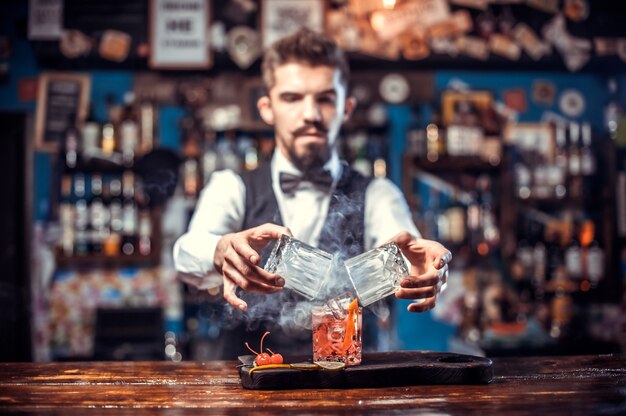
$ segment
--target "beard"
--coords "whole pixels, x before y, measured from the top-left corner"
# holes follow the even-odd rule
[[[305,154],[298,155],[292,147],[287,149],[291,161],[297,169],[306,174],[313,171],[321,170],[330,158],[331,152],[330,148],[326,146],[311,145],[307,147]]]
[[[331,147],[328,143],[328,129],[321,123],[313,122],[302,127],[293,132],[293,145],[287,147],[287,151],[294,166],[304,173],[319,170],[327,163],[331,155]],[[315,129],[316,134],[322,135],[327,138],[327,142],[323,144],[312,143],[307,146],[301,154],[296,153],[295,142],[299,136],[307,135],[312,128]]]

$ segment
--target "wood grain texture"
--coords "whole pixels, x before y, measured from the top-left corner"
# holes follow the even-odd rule
[[[606,414],[626,414],[626,360],[624,355],[502,358],[493,360],[494,378],[489,385],[426,385],[353,389],[249,390],[242,387],[235,362],[89,362],[67,363],[0,363],[0,413],[73,415],[85,413],[115,415],[141,414],[178,415],[204,415],[219,414],[240,415],[257,414],[266,415],[285,414],[394,415],[417,414],[480,415],[556,414],[573,415]]]

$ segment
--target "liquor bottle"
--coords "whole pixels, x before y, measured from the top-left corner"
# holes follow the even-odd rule
[[[201,146],[202,138],[200,130],[191,117],[186,117],[181,122],[181,127],[184,132],[182,153],[183,155],[182,172],[183,190],[186,198],[192,200],[196,198],[200,188],[201,174],[199,166],[199,160],[201,152]]]
[[[586,253],[587,258],[586,265],[587,265],[586,272],[591,285],[591,287],[596,287],[599,283],[604,277],[604,252],[597,241],[594,240],[589,246]]]
[[[589,219],[582,219],[578,231],[578,239],[581,249],[581,276],[580,289],[583,291],[588,291],[591,287],[591,283],[589,275],[589,267],[588,262],[589,258],[588,254],[591,243],[594,241],[595,225],[593,221]],[[578,215],[582,218],[585,216],[581,213]]]
[[[467,225],[469,245],[472,250],[475,250],[478,245],[482,240],[481,219],[481,212],[477,194],[474,192],[472,192],[469,203],[467,207]]]
[[[244,155],[244,167],[246,171],[250,171],[256,169],[258,166],[259,161],[257,148],[254,144],[250,146],[246,147]]]
[[[187,158],[183,163],[183,188],[185,197],[189,199],[195,199],[200,189],[199,184],[199,178],[198,161],[194,158]]]
[[[83,174],[78,174],[74,176],[74,194],[76,198],[75,207],[75,216],[74,229],[75,233],[74,250],[74,255],[85,255],[89,253],[89,244],[87,231],[89,220],[89,215],[87,202],[85,198],[86,193],[85,178]]]
[[[426,127],[427,149],[427,153],[426,153],[428,161],[433,162],[439,160],[440,156],[443,152],[444,143],[441,132],[436,124],[432,123]]]
[[[570,183],[569,188],[571,196],[575,198],[581,197],[582,193],[581,165],[580,138],[580,124],[576,122],[571,122],[569,125],[569,167]]]
[[[500,234],[495,214],[493,201],[494,197],[492,180],[489,175],[483,174],[478,178],[476,187],[479,189],[481,202],[480,206],[481,216],[481,224],[483,231],[483,237],[485,242],[491,247],[495,247],[499,245],[500,238]]]
[[[59,219],[61,230],[61,249],[64,255],[68,257],[72,256],[74,251],[74,205],[71,201],[72,193],[72,179],[71,175],[63,175],[61,179],[61,186],[59,210]]]
[[[560,287],[556,292],[551,304],[551,310],[552,320],[550,332],[550,336],[554,338],[563,338],[567,337],[569,330],[569,326],[572,318],[573,310],[573,300],[569,293]],[[557,280],[560,279],[557,275]]]
[[[546,199],[551,195],[552,189],[551,189],[549,165],[543,156],[533,158],[532,171],[532,188],[531,193],[535,198],[542,199]],[[540,149],[542,137],[540,135],[536,135],[534,145],[536,149]]]
[[[113,123],[105,123],[102,127],[102,135],[101,142],[102,150],[103,154],[107,156],[111,156],[114,152],[116,148],[115,132],[115,128]]]
[[[147,209],[141,209],[139,215],[138,240],[138,251],[140,255],[147,256],[151,255],[152,249],[152,245],[151,241],[152,237],[152,222],[151,218],[150,213]]]
[[[242,169],[242,159],[239,155],[237,150],[235,132],[231,130],[226,132],[223,140],[218,143],[218,154],[219,154],[223,169],[229,169],[239,173]]]
[[[576,176],[580,175],[581,170],[580,147],[579,149],[580,137],[580,124],[576,122],[569,122],[569,175]]]
[[[531,195],[531,189],[532,175],[530,170],[527,165],[520,161],[520,162],[515,163],[513,167],[514,171],[515,183],[515,192],[517,197],[521,199],[528,199]]]
[[[134,174],[130,171],[124,171],[122,179],[122,189],[124,201],[123,203],[122,222],[123,222],[122,229],[121,252],[126,255],[132,255],[136,252],[138,216],[136,203],[134,198],[135,194]]]
[[[542,299],[544,294],[544,288],[546,269],[547,253],[545,244],[541,241],[537,241],[534,246],[533,251],[533,263],[534,265],[532,279],[532,285],[534,289],[534,295],[535,299]]]
[[[582,191],[585,198],[589,198],[598,192],[600,187],[594,186],[597,167],[596,159],[592,147],[592,132],[590,122],[585,122],[582,126],[582,137],[581,160],[582,187],[583,187]]]
[[[102,198],[103,196],[103,180],[102,175],[98,173],[94,173],[91,177],[91,194],[92,198]]]
[[[607,86],[610,94],[610,100],[604,108],[604,116],[605,126],[609,133],[610,138],[614,140],[617,139],[619,122],[623,114],[623,110],[619,102],[619,93],[618,89],[619,83],[614,77],[611,77],[608,82]]]
[[[141,103],[139,112],[140,136],[141,134],[140,143],[140,153],[145,154],[151,151],[155,146],[155,131],[156,111],[154,106],[151,102],[147,100]]]
[[[215,132],[211,131],[207,131],[205,134],[204,147],[204,152],[202,158],[202,170],[203,182],[205,185],[208,181],[212,173],[217,170],[218,166],[218,156],[216,150],[216,136]]]
[[[544,284],[545,280],[547,255],[546,246],[543,241],[543,225],[534,218],[528,217],[523,217],[523,221],[521,225],[521,231],[520,235],[528,240],[528,252],[526,255],[526,270],[528,281],[528,302],[532,299],[538,300],[543,299],[545,289]]]
[[[359,130],[350,135],[348,142],[349,152],[352,160],[351,167],[356,171],[367,177],[372,176],[372,164],[367,155],[367,147],[368,136],[367,132],[363,130]]]
[[[566,127],[564,123],[558,122],[555,129],[555,139],[556,143],[555,156],[555,177],[552,183],[555,185],[554,193],[557,198],[561,198],[565,197],[567,193],[566,180],[569,169],[569,161],[567,149],[566,134]]]
[[[449,232],[448,236],[450,241],[456,244],[460,244],[466,241],[466,234],[467,226],[466,228],[465,208],[455,196],[454,201],[450,207],[446,209],[445,214],[449,228]]]
[[[139,128],[136,115],[134,109],[134,95],[131,93],[126,93],[124,97],[125,104],[119,129],[120,133],[120,146],[122,153],[122,159],[124,166],[129,167],[133,165],[137,150],[139,139]]]
[[[423,225],[424,233],[431,238],[437,240],[441,238],[438,233],[437,220],[438,212],[440,208],[440,194],[434,187],[424,184],[425,192],[425,196],[423,199],[424,208],[423,217],[424,218]]]
[[[136,251],[139,255],[148,256],[153,252],[152,231],[152,217],[150,209],[150,196],[145,192],[141,178],[135,178],[134,191],[134,198],[137,209],[137,229],[135,238],[136,246]]]
[[[65,165],[67,169],[71,170],[76,168],[78,160],[79,150],[79,141],[78,132],[73,123],[71,123],[67,131],[66,130],[64,149],[65,161]]]
[[[384,158],[380,157],[376,159],[375,158],[373,165],[373,169],[374,177],[381,178],[385,178],[387,175],[387,166],[386,161]]]
[[[576,280],[580,280],[582,277],[582,266],[583,266],[581,253],[581,249],[580,245],[575,238],[570,241],[568,246],[565,251],[565,263],[567,275],[569,279]]]
[[[436,214],[436,219],[437,233],[438,239],[445,242],[450,241],[450,222],[448,217],[443,209],[440,209]]]
[[[596,161],[591,147],[592,143],[592,135],[591,126],[589,122],[582,123],[582,138],[581,161],[581,172],[583,176],[590,176],[595,174],[596,170]]]
[[[105,235],[105,226],[108,221],[107,213],[102,196],[103,183],[101,174],[92,174],[91,181],[91,193],[92,197],[89,205],[90,237],[90,251],[94,254],[101,254],[103,251],[103,247]]]
[[[108,201],[109,219],[109,224],[110,232],[104,243],[104,253],[108,256],[115,256],[119,254],[121,242],[121,235],[123,228],[123,215],[121,195],[122,191],[122,185],[119,177],[113,176],[108,183],[108,193],[110,197]]]
[[[373,176],[379,178],[383,178],[387,176],[387,164],[385,158],[385,145],[384,147],[385,139],[377,134],[369,139],[367,142],[367,148],[368,158],[371,162],[373,167]]]
[[[82,150],[81,154],[82,154],[84,158],[88,160],[99,152],[100,146],[101,132],[99,123],[96,121],[93,108],[93,105],[90,105],[90,110],[87,118],[84,122],[81,128]]]
[[[409,130],[407,134],[407,154],[415,156],[421,159],[426,155],[426,134],[424,130],[418,127],[414,127]]]
[[[240,136],[236,140],[238,151],[237,153],[240,155],[243,163],[243,167],[244,171],[248,171],[256,169],[258,165],[258,154],[256,146],[256,142],[253,138],[245,134]]]
[[[546,268],[545,281],[550,282],[555,279],[557,272],[563,267],[563,259],[561,247],[558,240],[559,236],[557,231],[549,226],[545,234],[546,254]]]

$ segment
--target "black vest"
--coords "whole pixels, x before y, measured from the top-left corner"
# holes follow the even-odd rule
[[[232,318],[242,323],[231,330],[227,326],[223,336],[234,353],[246,353],[242,342],[247,341],[252,345],[256,344],[265,330],[269,330],[272,334],[266,339],[267,346],[274,346],[283,354],[294,354],[311,353],[311,332],[291,322],[280,322],[278,307],[297,316],[299,306],[305,298],[287,289],[274,294],[258,294],[240,291],[238,295],[248,302],[248,313],[243,313],[227,306],[225,312],[226,321]],[[364,222],[365,192],[372,179],[363,176],[344,163],[342,175],[331,197],[327,217],[321,232],[318,247],[332,254],[339,252],[344,253],[347,259],[364,252]],[[271,169],[269,163],[253,171],[240,174],[246,190],[244,219],[242,229],[247,229],[267,223],[283,224],[272,186]],[[373,315],[364,313],[363,335],[364,349],[369,345],[375,345],[376,325]],[[261,253],[263,265],[271,251],[272,244]],[[308,311],[302,311],[303,319],[308,319]],[[234,358],[225,353],[225,358]]]
[[[344,163],[342,175],[331,198],[328,210],[328,214],[319,239],[318,248],[331,253],[342,252],[349,258],[364,252],[364,221],[365,191],[372,179],[363,176]],[[242,229],[248,229],[268,222],[284,226],[272,187],[270,165],[266,165],[255,170],[241,175],[246,189],[245,214]]]

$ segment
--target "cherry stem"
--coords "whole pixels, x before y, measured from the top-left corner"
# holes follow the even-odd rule
[[[268,351],[273,355],[275,355],[275,354],[271,349],[267,348],[265,349]]]
[[[266,336],[271,332],[267,331],[266,331],[262,337],[260,343],[260,351],[263,352],[263,341]]]
[[[253,353],[256,355],[259,355],[259,353],[258,353],[251,348],[247,342],[244,343],[247,348]]]

